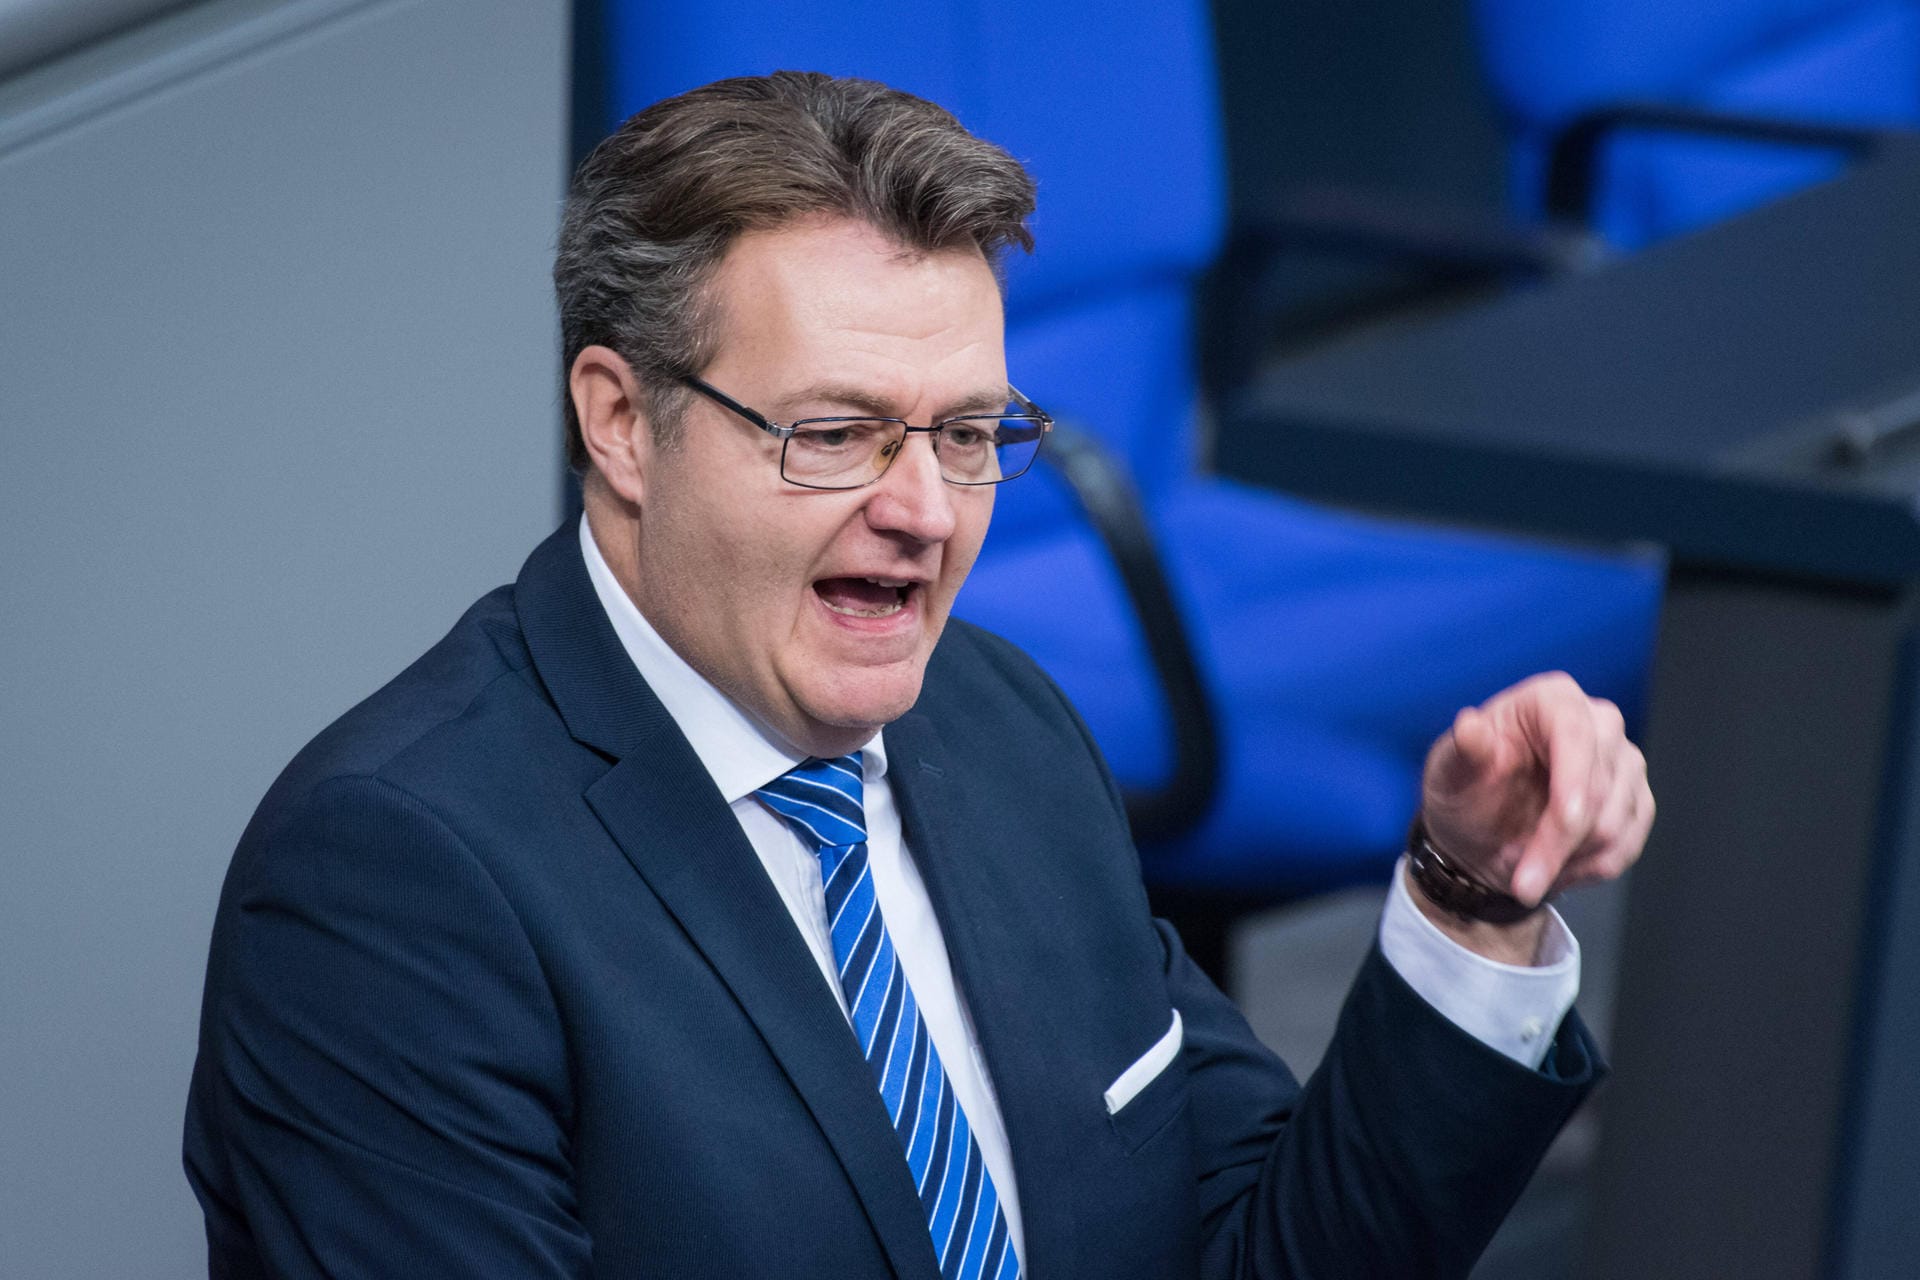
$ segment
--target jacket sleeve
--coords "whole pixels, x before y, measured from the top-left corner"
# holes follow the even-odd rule
[[[1304,1089],[1254,1037],[1241,1015],[1184,953],[1172,929],[1162,923],[1169,989],[1183,1017],[1202,1218],[1202,1275],[1221,1280],[1320,1280],[1327,1277],[1466,1277],[1552,1141],[1599,1075],[1598,1054],[1575,1013],[1562,1024],[1543,1070],[1534,1072],[1483,1045],[1426,1004],[1373,947],[1350,989],[1329,1052]]]
[[[1170,925],[1154,922],[1166,996],[1182,1018],[1185,1124],[1190,1142],[1200,1243],[1198,1274],[1209,1280],[1423,1280],[1467,1276],[1549,1145],[1601,1073],[1597,1052],[1575,1013],[1563,1021],[1542,1071],[1531,1071],[1473,1038],[1427,1004],[1373,947],[1350,988],[1330,1050],[1305,1087],[1257,1038],[1239,1011],[1190,959]],[[1040,716],[1063,716],[1083,745],[1109,806],[1125,829],[1124,801],[1089,731],[1056,685],[1010,644],[968,631]],[[1126,906],[1146,929],[1144,895],[1130,895]]]
[[[567,1051],[553,999],[520,923],[483,866],[433,812],[411,795],[376,778],[351,776],[323,783],[270,833],[244,842],[226,886],[216,924],[187,1120],[186,1164],[206,1214],[212,1277],[405,1277],[472,1275],[575,1279],[589,1274],[591,1243],[575,1217],[569,1158]]]

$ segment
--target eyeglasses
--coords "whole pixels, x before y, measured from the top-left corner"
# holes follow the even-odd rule
[[[900,453],[910,433],[928,433],[944,480],[957,485],[991,485],[1016,478],[1029,469],[1054,420],[1010,387],[1015,413],[957,415],[925,427],[911,426],[902,419],[864,416],[817,417],[780,424],[745,406],[696,377],[683,376],[681,382],[783,442],[779,474],[796,486],[827,490],[857,489],[877,482]]]

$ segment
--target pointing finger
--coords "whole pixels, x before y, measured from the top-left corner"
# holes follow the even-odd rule
[[[1616,876],[1638,855],[1639,847],[1636,837],[1640,812],[1652,804],[1642,756],[1635,747],[1625,744],[1614,772],[1608,795],[1594,808],[1593,822],[1585,840],[1561,868],[1554,888],[1556,892],[1579,884]]]
[[[1593,882],[1616,878],[1632,866],[1642,854],[1657,806],[1647,781],[1644,756],[1630,744],[1625,747],[1612,794],[1597,816],[1586,843],[1562,869],[1555,891]]]
[[[1511,887],[1513,895],[1528,903],[1538,902],[1558,877],[1561,868],[1586,837],[1593,824],[1595,786],[1606,787],[1611,778],[1597,778],[1597,728],[1586,698],[1581,694],[1576,702],[1544,690],[1518,707],[1521,724],[1548,774],[1546,807],[1515,868]]]

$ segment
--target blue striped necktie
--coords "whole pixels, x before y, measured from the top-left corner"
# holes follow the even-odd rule
[[[994,1185],[923,1020],[880,914],[869,869],[860,754],[830,760],[810,759],[757,791],[759,798],[811,844],[820,860],[834,955],[857,1039],[872,1069],[916,1183],[945,1280],[1018,1280],[1020,1271]]]

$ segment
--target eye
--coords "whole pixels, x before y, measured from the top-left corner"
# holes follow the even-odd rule
[[[817,425],[800,426],[790,440],[794,447],[820,455],[856,453],[876,449],[890,433],[888,423],[861,420],[852,420],[843,422],[824,422]]]
[[[952,423],[943,428],[943,438],[947,445],[955,449],[971,450],[983,447],[990,442],[991,432],[973,424]]]

